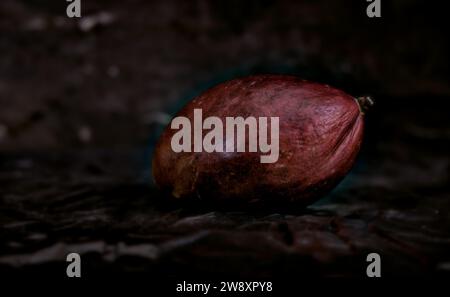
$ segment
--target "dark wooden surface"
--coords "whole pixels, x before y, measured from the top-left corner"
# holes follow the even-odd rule
[[[0,271],[20,273],[42,269],[62,273],[66,253],[79,252],[82,256],[86,275],[129,272],[171,276],[268,277],[292,273],[301,275],[340,276],[365,276],[366,256],[370,251],[381,254],[384,275],[440,275],[449,273],[450,226],[449,167],[449,134],[431,123],[439,118],[445,121],[444,113],[435,110],[434,121],[420,121],[420,111],[415,119],[410,109],[407,118],[393,106],[391,111],[383,111],[383,117],[370,125],[366,136],[375,140],[366,142],[356,167],[337,189],[316,204],[306,209],[292,209],[287,212],[275,212],[270,209],[254,211],[179,206],[160,196],[157,190],[150,184],[147,165],[150,154],[148,150],[112,151],[90,150],[53,154],[2,155],[0,165],[0,238]],[[390,125],[400,120],[408,125]],[[410,121],[414,123],[414,129],[410,129]]]

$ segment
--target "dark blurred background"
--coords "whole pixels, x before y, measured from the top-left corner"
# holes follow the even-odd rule
[[[367,252],[373,251],[381,254],[387,275],[448,275],[450,268],[449,170],[450,130],[449,122],[450,76],[447,13],[442,4],[411,0],[381,1],[382,18],[368,18],[366,14],[367,1],[273,1],[269,0],[189,1],[82,1],[82,18],[67,18],[65,1],[1,0],[0,8],[0,272],[17,273],[47,271],[64,277],[65,253],[80,251],[91,276],[105,272],[184,276],[187,270],[192,275],[266,277],[291,272],[322,276],[364,276]],[[337,189],[318,203],[297,214],[232,212],[180,208],[165,204],[152,184],[150,172],[152,148],[160,132],[178,109],[200,92],[215,84],[232,78],[259,73],[286,73],[335,86],[355,96],[372,95],[377,103],[368,116],[365,143],[355,168]]]

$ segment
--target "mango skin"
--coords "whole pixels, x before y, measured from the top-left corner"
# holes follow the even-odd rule
[[[193,109],[202,108],[204,118],[211,116],[220,117],[224,123],[227,116],[279,117],[279,158],[276,163],[260,164],[260,153],[203,153],[174,153],[171,148],[171,138],[176,131],[167,126],[157,144],[153,159],[153,177],[158,187],[164,192],[180,200],[189,199],[211,203],[225,203],[252,204],[264,203],[282,205],[293,203],[304,205],[311,204],[335,187],[351,169],[361,145],[363,134],[363,116],[358,103],[352,96],[330,86],[303,80],[296,77],[284,75],[256,75],[224,82],[206,91],[187,104],[177,115],[188,117],[193,122]]]

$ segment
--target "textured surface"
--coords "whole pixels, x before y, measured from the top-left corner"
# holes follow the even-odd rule
[[[311,275],[344,275],[361,276],[365,270],[365,256],[370,252],[379,252],[383,260],[383,274],[388,275],[431,275],[448,273],[450,260],[449,181],[449,131],[439,127],[448,119],[443,111],[426,110],[435,115],[433,120],[423,120],[417,106],[407,108],[391,105],[388,110],[383,110],[383,117],[369,121],[368,140],[356,167],[339,188],[313,206],[300,213],[294,209],[284,213],[274,212],[269,209],[257,213],[225,211],[214,209],[196,209],[168,204],[153,187],[148,185],[144,164],[149,152],[86,151],[55,155],[2,155],[0,165],[0,226],[0,271],[16,272],[49,270],[57,275],[62,271],[66,253],[76,251],[81,253],[85,264],[85,275],[130,272],[171,276],[248,276],[252,277],[282,275],[286,272]],[[412,129],[409,125],[391,124],[400,120],[415,123]],[[380,128],[384,131],[382,139],[376,139]]]

